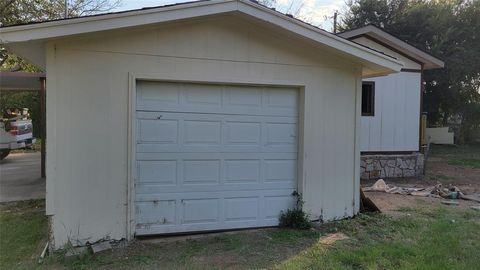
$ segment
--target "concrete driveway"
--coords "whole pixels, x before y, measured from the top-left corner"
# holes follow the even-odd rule
[[[0,162],[0,202],[16,201],[21,200],[36,199],[45,198],[46,187],[45,186],[45,179],[41,177],[40,164],[41,156],[39,151],[34,153],[25,153],[11,154],[6,158]]]

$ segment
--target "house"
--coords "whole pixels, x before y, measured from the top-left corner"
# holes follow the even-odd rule
[[[368,179],[399,177],[411,177],[423,174],[424,160],[421,138],[426,136],[422,132],[421,124],[423,87],[422,83],[424,70],[443,68],[444,64],[441,60],[409,44],[373,25],[369,25],[364,27],[343,32],[338,35],[359,44],[366,46],[375,50],[394,57],[404,63],[401,72],[380,77],[374,76],[363,79],[362,92],[362,109],[360,139],[361,161],[361,178]]]
[[[212,0],[0,28],[0,37],[4,46],[47,72],[46,213],[50,221],[50,246],[57,250],[68,243],[76,245],[111,239],[132,239],[137,236],[260,227],[277,225],[279,213],[294,206],[293,190],[302,193],[305,209],[313,219],[330,220],[353,216],[359,212],[360,134],[362,78],[386,75],[402,70],[403,62],[247,0]]]

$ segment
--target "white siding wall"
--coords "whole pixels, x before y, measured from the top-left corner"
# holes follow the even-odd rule
[[[47,112],[47,214],[51,215],[55,249],[70,241],[75,245],[104,238],[118,239],[130,237],[128,214],[132,206],[128,198],[129,160],[129,123],[130,113],[129,78],[134,75],[165,80],[280,85],[296,85],[302,87],[301,96],[299,175],[300,190],[304,193],[305,207],[314,217],[328,220],[351,216],[358,212],[359,165],[358,148],[355,144],[356,125],[359,120],[358,114],[360,66],[331,53],[321,53],[321,48],[313,48],[301,41],[276,32],[231,16],[212,20],[185,22],[161,27],[117,32],[55,41],[48,44],[47,71],[48,75]]]
[[[387,76],[365,79],[365,81],[375,81],[375,116],[361,116],[361,151],[369,151],[373,152],[386,151],[419,151],[419,145],[420,98],[420,86],[421,74],[412,72],[403,72]]]

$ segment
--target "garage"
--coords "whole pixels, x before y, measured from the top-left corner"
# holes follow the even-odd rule
[[[136,157],[135,208],[137,221],[136,235],[141,235],[269,226],[277,225],[280,211],[293,207],[292,193],[297,187],[297,170],[298,90],[293,88],[157,82],[141,81],[137,83],[136,126]]]
[[[0,28],[1,39],[9,50],[34,64],[47,73],[46,128],[48,139],[46,146],[46,214],[49,220],[50,244],[53,250],[100,241],[134,240],[136,236],[173,234],[277,226],[280,212],[293,207],[296,200],[295,191],[301,195],[304,202],[302,210],[313,220],[328,221],[351,217],[358,213],[360,204],[360,131],[362,78],[377,77],[400,71],[403,65],[400,61],[322,30],[249,0],[208,0],[116,13]]]

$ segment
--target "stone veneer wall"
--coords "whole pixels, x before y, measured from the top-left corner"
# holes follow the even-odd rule
[[[394,154],[396,155],[378,154],[373,155],[365,154],[361,154],[361,179],[395,178],[402,177],[411,177],[423,175],[424,163],[424,155],[420,153],[412,153],[410,154]]]

